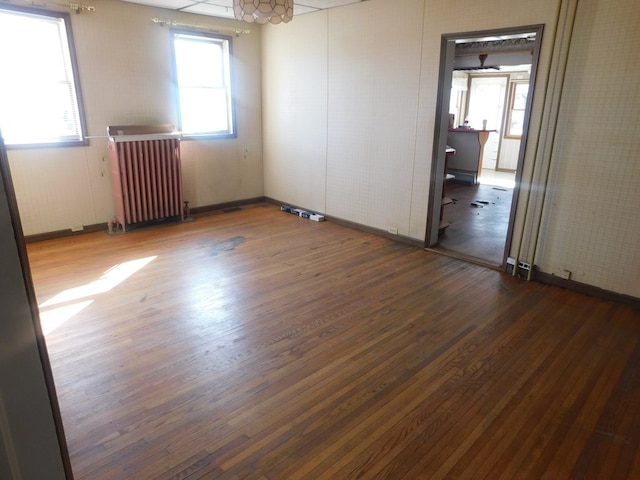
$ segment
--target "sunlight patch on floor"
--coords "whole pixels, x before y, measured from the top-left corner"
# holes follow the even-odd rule
[[[513,189],[515,186],[515,172],[504,172],[488,169],[482,169],[481,175],[480,175],[478,180],[480,184],[499,186]]]
[[[76,315],[94,301],[94,299],[72,303],[81,299],[101,294],[109,291],[143,268],[158,256],[148,257],[121,263],[107,270],[99,279],[84,285],[65,290],[39,305],[41,325],[45,336]],[[67,304],[54,308],[49,308],[60,304]]]
[[[93,303],[93,300],[86,301],[51,309],[40,312],[40,320],[43,333],[45,335],[50,333],[70,319],[92,303]]]

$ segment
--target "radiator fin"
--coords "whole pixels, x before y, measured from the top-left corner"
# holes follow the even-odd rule
[[[179,217],[184,221],[184,215],[180,147],[180,138],[166,138],[137,140],[133,134],[131,141],[121,137],[109,142],[109,147],[116,214],[116,222],[125,230],[127,225],[173,217]]]

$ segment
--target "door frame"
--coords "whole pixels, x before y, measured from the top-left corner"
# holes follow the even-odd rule
[[[479,31],[443,34],[441,38],[441,47],[433,146],[428,207],[425,240],[425,247],[429,248],[437,246],[439,239],[439,217],[444,177],[445,156],[449,118],[448,112],[453,70],[455,58],[455,45],[458,40],[478,39],[511,35],[521,35],[529,33],[535,33],[535,42],[531,62],[530,84],[524,119],[523,132],[519,150],[516,174],[502,264],[502,268],[506,270],[508,257],[511,248],[514,225],[528,135],[533,100],[544,24],[531,25]]]
[[[45,338],[42,330],[36,296],[27,254],[27,250],[11,175],[7,151],[0,131],[0,208],[6,209],[11,223],[2,242],[11,247],[2,253],[9,257],[13,255],[22,274],[22,278],[15,278],[21,284],[13,283],[16,292],[20,292],[18,302],[25,301],[21,311],[11,310],[7,321],[9,333],[21,336],[10,340],[24,342],[19,349],[10,350],[9,357],[24,366],[21,388],[5,393],[4,398],[10,397],[10,402],[4,402],[0,390],[0,460],[4,460],[12,476],[21,479],[25,471],[32,475],[39,470],[48,469],[48,478],[73,480],[73,473],[56,389]],[[20,409],[20,401],[28,398],[31,402]],[[35,470],[26,467],[35,463],[39,467]],[[11,243],[4,239],[13,236]],[[12,430],[10,423],[18,427]],[[34,361],[35,356],[40,362]]]

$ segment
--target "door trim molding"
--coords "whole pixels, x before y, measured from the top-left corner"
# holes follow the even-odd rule
[[[427,210],[427,224],[425,236],[425,247],[435,247],[438,243],[440,198],[442,194],[442,186],[444,175],[446,136],[448,129],[448,108],[451,89],[451,80],[455,56],[455,45],[457,40],[474,39],[486,37],[535,33],[536,38],[531,61],[530,88],[525,113],[523,133],[519,150],[515,182],[503,257],[502,268],[506,269],[506,263],[512,243],[512,239],[526,149],[538,67],[544,25],[536,24],[499,29],[443,34],[441,38],[441,49],[437,96],[433,151],[431,167],[429,202]]]

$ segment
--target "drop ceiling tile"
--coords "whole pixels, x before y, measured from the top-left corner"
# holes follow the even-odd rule
[[[198,0],[198,3],[201,3],[213,5],[227,7],[232,8],[233,6],[233,0]]]
[[[176,10],[182,9],[188,7],[192,5],[197,2],[190,0],[126,0],[130,3],[135,3],[150,6]]]
[[[294,16],[297,15],[319,11],[319,9],[306,6],[295,3],[294,6]]]
[[[134,3],[173,10],[178,10],[197,14],[221,17],[226,18],[234,18],[233,11],[233,0],[122,0],[130,3]],[[325,9],[357,3],[365,0],[294,0],[294,15],[299,15]]]
[[[342,6],[360,2],[362,0],[296,0],[295,5],[305,6],[314,8],[319,9],[324,9]]]
[[[197,14],[227,18],[235,18],[234,15],[232,6],[223,6],[219,4],[205,3],[199,3],[182,9],[182,11]]]

